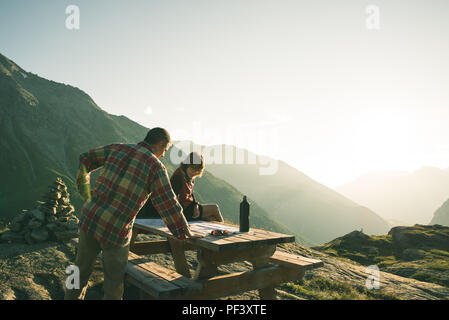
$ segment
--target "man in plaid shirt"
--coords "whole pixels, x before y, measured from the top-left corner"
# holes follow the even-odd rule
[[[202,237],[191,233],[181,207],[171,187],[166,169],[159,159],[164,156],[171,144],[170,134],[164,129],[160,128],[152,128],[143,141],[137,144],[113,144],[91,150],[80,155],[80,169],[77,176],[77,183],[80,193],[86,202],[82,207],[79,226],[80,232],[76,264],[80,270],[80,289],[67,289],[65,299],[83,299],[87,288],[87,284],[99,252],[103,251],[104,285],[104,299],[122,299],[124,287],[123,281],[128,259],[128,255],[133,226],[136,215],[151,195],[152,204],[158,211],[162,219],[174,236],[180,240],[190,237]],[[96,182],[96,188],[90,193],[90,173],[101,167],[102,171]]]

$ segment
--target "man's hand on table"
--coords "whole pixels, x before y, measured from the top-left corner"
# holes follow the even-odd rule
[[[199,233],[194,233],[190,231],[192,230],[188,229],[186,233],[187,238],[194,238],[192,239],[204,238],[204,235],[203,235]]]

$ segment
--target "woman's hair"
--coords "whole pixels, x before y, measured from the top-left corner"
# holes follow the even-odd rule
[[[196,172],[200,171],[200,170],[204,169],[205,165],[204,158],[202,154],[198,152],[191,152],[180,164],[181,169],[185,171],[186,173],[187,168],[190,168]]]

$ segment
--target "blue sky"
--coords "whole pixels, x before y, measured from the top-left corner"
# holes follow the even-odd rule
[[[347,182],[367,172],[391,170],[414,170],[425,165],[449,168],[449,127],[443,123],[449,116],[449,18],[449,3],[445,1],[343,1],[319,0],[315,1],[257,0],[110,1],[2,0],[0,4],[0,52],[27,70],[48,79],[76,86],[88,93],[102,109],[113,114],[123,114],[147,127],[162,126],[170,130],[175,139],[191,139],[200,144],[230,143],[285,161],[316,180],[331,187]],[[80,30],[68,30],[65,25],[67,5],[77,5],[80,10]],[[367,14],[366,9],[370,4],[379,7],[379,30],[371,30],[366,27]]]

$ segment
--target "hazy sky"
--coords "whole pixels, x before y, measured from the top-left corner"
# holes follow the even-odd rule
[[[191,139],[200,144],[230,143],[283,160],[321,183],[334,187],[370,171],[385,170],[413,170],[425,165],[449,168],[449,1],[335,0],[320,1],[250,0],[70,1],[0,0],[0,51],[25,69],[48,79],[73,85],[87,92],[101,108],[113,114],[122,114],[148,127],[163,126],[171,131],[174,139]],[[66,6],[78,5],[80,12],[80,30],[66,29]],[[373,17],[366,10],[372,4],[379,9],[379,29],[368,29],[366,20]]]

